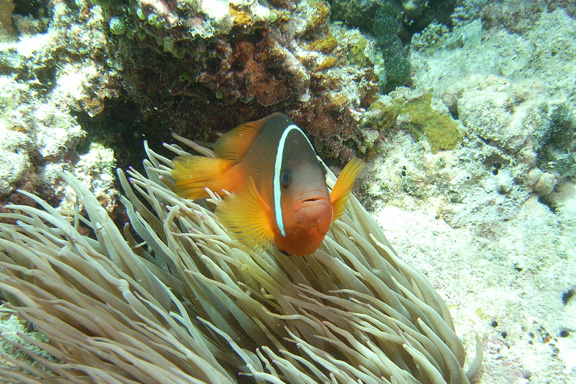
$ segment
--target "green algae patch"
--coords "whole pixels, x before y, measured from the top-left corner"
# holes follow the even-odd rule
[[[371,105],[370,110],[379,110],[379,117],[376,125],[379,130],[386,129],[395,124],[399,115],[408,115],[408,122],[407,126],[415,140],[419,140],[424,136],[430,145],[433,153],[443,150],[448,150],[452,149],[461,142],[462,136],[458,128],[459,122],[451,117],[450,115],[437,110],[432,107],[432,93],[427,93],[419,97],[413,99],[407,100],[400,98],[393,99],[390,104],[377,101]]]
[[[395,98],[389,104],[388,102],[376,101],[370,105],[370,111],[377,111],[377,117],[374,122],[374,126],[380,131],[386,130],[390,128],[396,124],[396,120],[399,114],[401,114],[404,107],[406,101],[399,98]]]
[[[432,94],[428,93],[419,98],[408,101],[402,110],[400,114],[406,114],[410,117],[408,127],[417,140],[423,135],[430,144],[432,152],[436,153],[440,150],[448,150],[452,149],[461,142],[462,137],[458,129],[459,123],[450,116],[434,109],[431,104],[432,98]]]
[[[348,46],[347,53],[347,58],[348,62],[358,67],[364,68],[370,65],[370,59],[366,56],[365,51],[367,44],[367,40],[359,34],[355,39],[352,40]]]

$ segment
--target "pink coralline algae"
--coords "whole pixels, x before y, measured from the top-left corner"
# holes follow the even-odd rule
[[[289,98],[293,93],[284,80],[276,76],[273,72],[280,72],[280,68],[274,68],[278,58],[270,54],[273,43],[270,38],[265,37],[256,43],[245,40],[238,41],[231,45],[222,39],[218,39],[217,48],[219,59],[216,70],[208,68],[197,77],[198,82],[210,88],[222,98],[235,99],[247,103],[254,98],[258,104],[265,107],[274,105]]]

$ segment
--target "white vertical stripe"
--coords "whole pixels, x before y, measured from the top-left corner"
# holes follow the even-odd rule
[[[314,149],[309,140],[301,129],[295,125],[292,124],[285,129],[279,141],[277,151],[274,168],[273,185],[273,194],[276,223],[283,237],[287,236],[286,235],[283,222],[283,218],[281,204],[280,176],[285,145],[285,142],[290,131],[295,130],[299,131],[309,144],[311,149],[315,153]]]

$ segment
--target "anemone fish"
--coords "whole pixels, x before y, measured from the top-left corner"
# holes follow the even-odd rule
[[[345,206],[354,183],[365,165],[360,159],[354,158],[345,166],[331,192],[328,191],[325,168],[304,132],[284,114],[276,113],[262,119],[242,125],[219,137],[214,146],[214,158],[187,155],[175,158],[172,173],[177,193],[182,197],[192,200],[209,197],[207,188],[225,197],[216,209],[216,216],[234,237],[249,248],[257,251],[269,248],[274,242],[282,253],[292,256],[303,256],[312,254],[319,248],[333,221],[339,218],[345,211]]]

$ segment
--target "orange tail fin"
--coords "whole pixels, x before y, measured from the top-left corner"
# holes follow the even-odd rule
[[[345,205],[352,189],[355,181],[362,171],[364,167],[364,162],[358,158],[354,158],[345,166],[338,178],[330,195],[330,198],[333,205],[333,220],[337,219],[343,215],[346,209]]]
[[[174,168],[172,171],[172,176],[175,180],[176,190],[177,194],[185,198],[193,200],[203,198],[208,198],[209,196],[205,189],[207,188],[219,194],[224,186],[223,174],[228,170],[236,163],[234,161],[216,158],[211,158],[200,156],[189,156],[179,156],[174,159]]]

